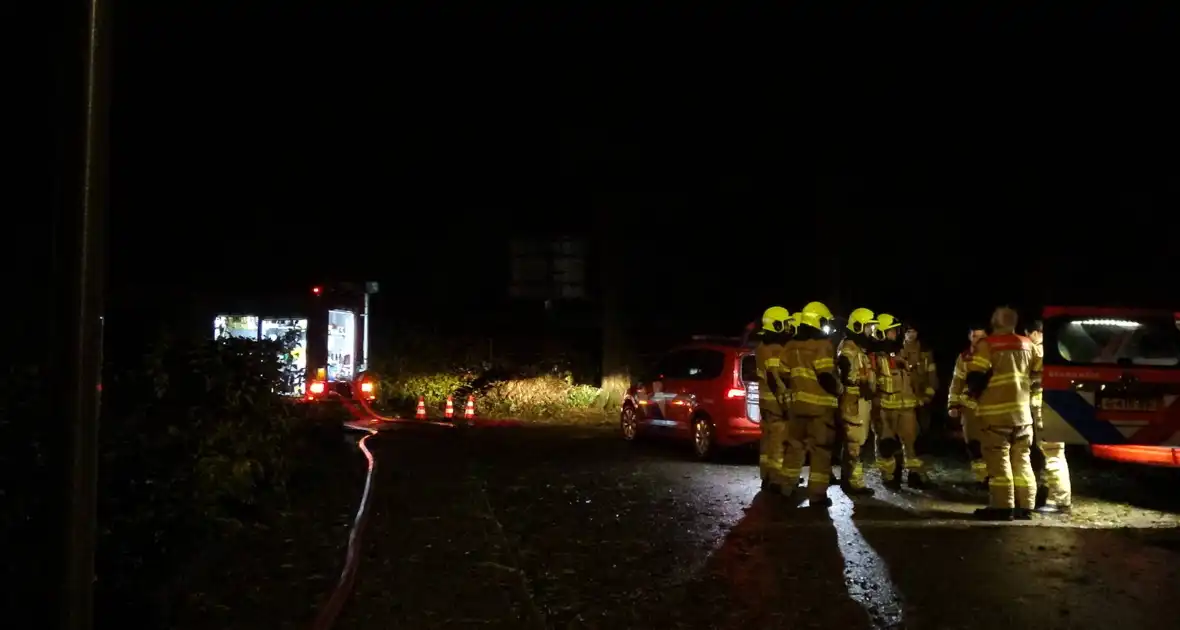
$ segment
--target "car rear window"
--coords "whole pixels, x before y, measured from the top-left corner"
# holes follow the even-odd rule
[[[660,363],[659,373],[666,379],[709,380],[717,378],[723,374],[725,358],[722,352],[704,349],[687,349],[672,352],[665,356]]]
[[[1123,318],[1102,318],[1064,317],[1053,321],[1048,331],[1051,337],[1045,346],[1052,349],[1061,360],[1074,364],[1096,364],[1173,367],[1180,366],[1180,330],[1173,319],[1127,317]]]
[[[757,367],[755,354],[747,354],[742,357],[741,361],[741,378],[743,382],[753,382],[757,380]]]

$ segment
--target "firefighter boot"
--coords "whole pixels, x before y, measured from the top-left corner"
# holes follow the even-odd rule
[[[1038,485],[1037,487],[1035,499],[1035,508],[1038,510],[1046,505],[1049,492],[1047,485]]]
[[[974,515],[977,519],[989,521],[1010,521],[1014,520],[1015,514],[1015,510],[1011,508],[1000,508],[987,507],[974,510]]]

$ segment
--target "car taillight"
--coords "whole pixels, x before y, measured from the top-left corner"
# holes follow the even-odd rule
[[[324,393],[325,389],[325,383],[318,381],[310,383],[308,389],[309,393],[314,394],[320,394]]]
[[[361,391],[365,393],[371,393],[373,390],[373,382],[366,381],[361,383]]]
[[[746,396],[746,391],[743,389],[737,388],[733,388],[728,390],[727,394],[727,398],[741,398]]]

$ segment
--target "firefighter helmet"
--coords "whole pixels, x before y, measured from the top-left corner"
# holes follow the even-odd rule
[[[789,332],[794,335],[797,332],[798,328],[803,322],[803,312],[796,312],[791,314],[788,321],[789,327]]]
[[[877,316],[878,328],[882,332],[897,328],[902,325],[899,319],[890,314],[884,313]]]
[[[866,332],[865,328],[877,322],[873,312],[866,308],[857,308],[849,315],[848,322],[846,326],[848,330],[856,334],[862,334]]]
[[[762,329],[769,332],[780,333],[788,332],[789,328],[789,320],[791,316],[788,310],[782,307],[774,306],[767,309],[762,316]]]
[[[801,323],[827,332],[831,332],[830,323],[833,318],[831,312],[826,305],[820,302],[809,302],[802,310],[800,314]]]

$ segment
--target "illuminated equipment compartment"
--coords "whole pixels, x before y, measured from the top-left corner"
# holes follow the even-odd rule
[[[247,307],[237,311],[222,311],[213,317],[213,338],[269,339],[293,341],[290,353],[282,358],[295,374],[290,394],[301,396],[308,400],[319,400],[334,392],[354,394],[350,384],[367,369],[370,295],[377,292],[377,282],[318,285],[311,287],[302,296],[286,294],[269,296],[265,299],[256,296],[238,305]],[[370,400],[374,398],[373,384],[369,382],[359,394]]]
[[[350,381],[355,375],[355,361],[357,353],[357,343],[356,316],[353,312],[342,310],[329,310],[328,315],[328,321],[327,344],[328,352],[326,364],[328,381]]]

